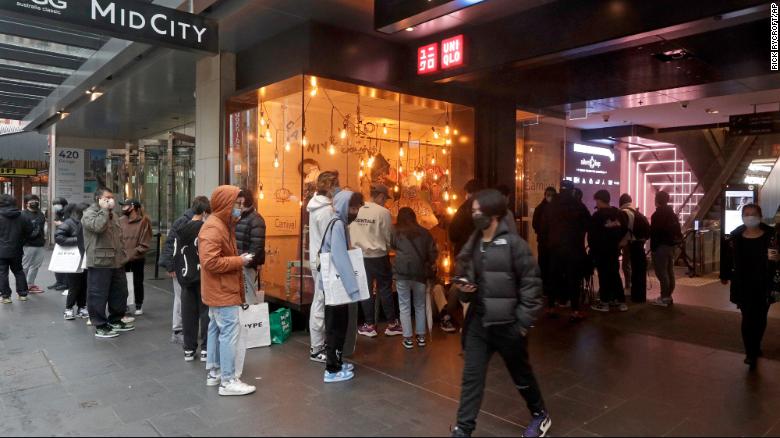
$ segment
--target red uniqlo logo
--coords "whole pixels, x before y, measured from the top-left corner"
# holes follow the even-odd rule
[[[425,74],[435,72],[438,70],[438,43],[434,43],[418,48],[418,74]]]
[[[463,35],[457,35],[457,36],[443,40],[441,44],[442,48],[441,63],[441,69],[447,69],[462,65],[464,61],[463,58],[464,52]]]

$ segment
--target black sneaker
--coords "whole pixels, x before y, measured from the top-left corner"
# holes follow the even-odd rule
[[[446,333],[455,333],[457,330],[455,326],[453,324],[451,318],[448,314],[447,316],[443,317],[440,323],[440,328]]]
[[[403,346],[407,349],[411,349],[415,346],[414,345],[412,338],[404,338],[402,342]]]
[[[451,436],[454,438],[469,437],[471,437],[471,434],[463,430],[458,427],[454,427],[451,432]]]
[[[135,326],[134,325],[129,323],[125,323],[120,321],[120,322],[112,324],[110,324],[111,328],[116,332],[126,332],[135,330]]]
[[[416,337],[417,341],[418,347],[425,347],[426,345],[426,337],[423,335],[419,335]]]
[[[114,338],[120,335],[115,331],[114,331],[110,325],[106,324],[106,325],[96,328],[95,333],[95,337],[100,338]]]
[[[322,350],[315,352],[310,352],[310,360],[315,362],[322,363],[326,363],[327,361],[327,356],[326,351],[327,350],[323,349]]]
[[[195,355],[195,351],[184,351],[184,360],[187,361],[194,361]]]

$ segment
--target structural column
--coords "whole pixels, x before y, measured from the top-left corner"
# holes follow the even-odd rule
[[[476,108],[475,120],[476,124],[475,128],[476,164],[475,168],[476,178],[489,187],[494,187],[499,184],[504,184],[511,188],[510,204],[513,204],[515,187],[516,151],[516,105],[511,101],[506,101],[495,99],[490,99],[481,102]]]
[[[225,110],[225,101],[235,90],[236,82],[235,78],[236,62],[235,53],[221,53],[217,55],[200,59],[196,67],[196,108],[195,191],[196,195],[210,196],[213,190],[224,181],[224,152],[226,117]]]

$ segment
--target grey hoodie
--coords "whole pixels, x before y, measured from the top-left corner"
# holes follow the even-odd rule
[[[322,242],[323,234],[331,219],[335,217],[335,213],[332,207],[332,201],[327,196],[319,195],[315,195],[309,202],[307,206],[307,210],[309,214],[309,256],[311,269],[316,271],[317,265],[317,254]]]
[[[348,294],[357,301],[360,293],[358,284],[355,277],[354,270],[349,257],[348,252],[350,246],[346,223],[348,222],[349,202],[354,192],[344,190],[338,193],[333,200],[333,209],[335,213],[333,226],[329,227],[323,238],[321,250],[322,253],[330,253],[331,263],[337,270],[338,276],[341,280]],[[318,287],[323,290],[322,276],[318,277]]]

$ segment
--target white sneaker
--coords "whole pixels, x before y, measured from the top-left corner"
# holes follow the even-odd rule
[[[87,318],[86,325],[88,326],[92,326],[91,318]]]
[[[207,362],[207,350],[202,350],[200,354],[200,362]]]
[[[64,319],[67,320],[74,320],[76,316],[74,310],[72,309],[66,309],[64,312]]]
[[[134,313],[135,316],[140,316],[144,314],[142,309],[136,309]]]
[[[216,386],[220,385],[221,381],[221,376],[219,373],[215,375],[212,375],[210,371],[207,376],[206,385],[210,387]]]
[[[238,396],[247,395],[255,392],[257,387],[246,384],[235,378],[225,384],[223,383],[219,388],[219,396]]]
[[[131,316],[124,316],[121,320],[123,323],[128,324],[133,323],[135,320],[135,318]]]
[[[650,302],[651,305],[663,307],[668,307],[673,304],[673,302],[672,298],[664,298],[660,297]]]
[[[65,290],[61,292],[61,295],[64,296],[68,296],[69,293],[68,290]]]

